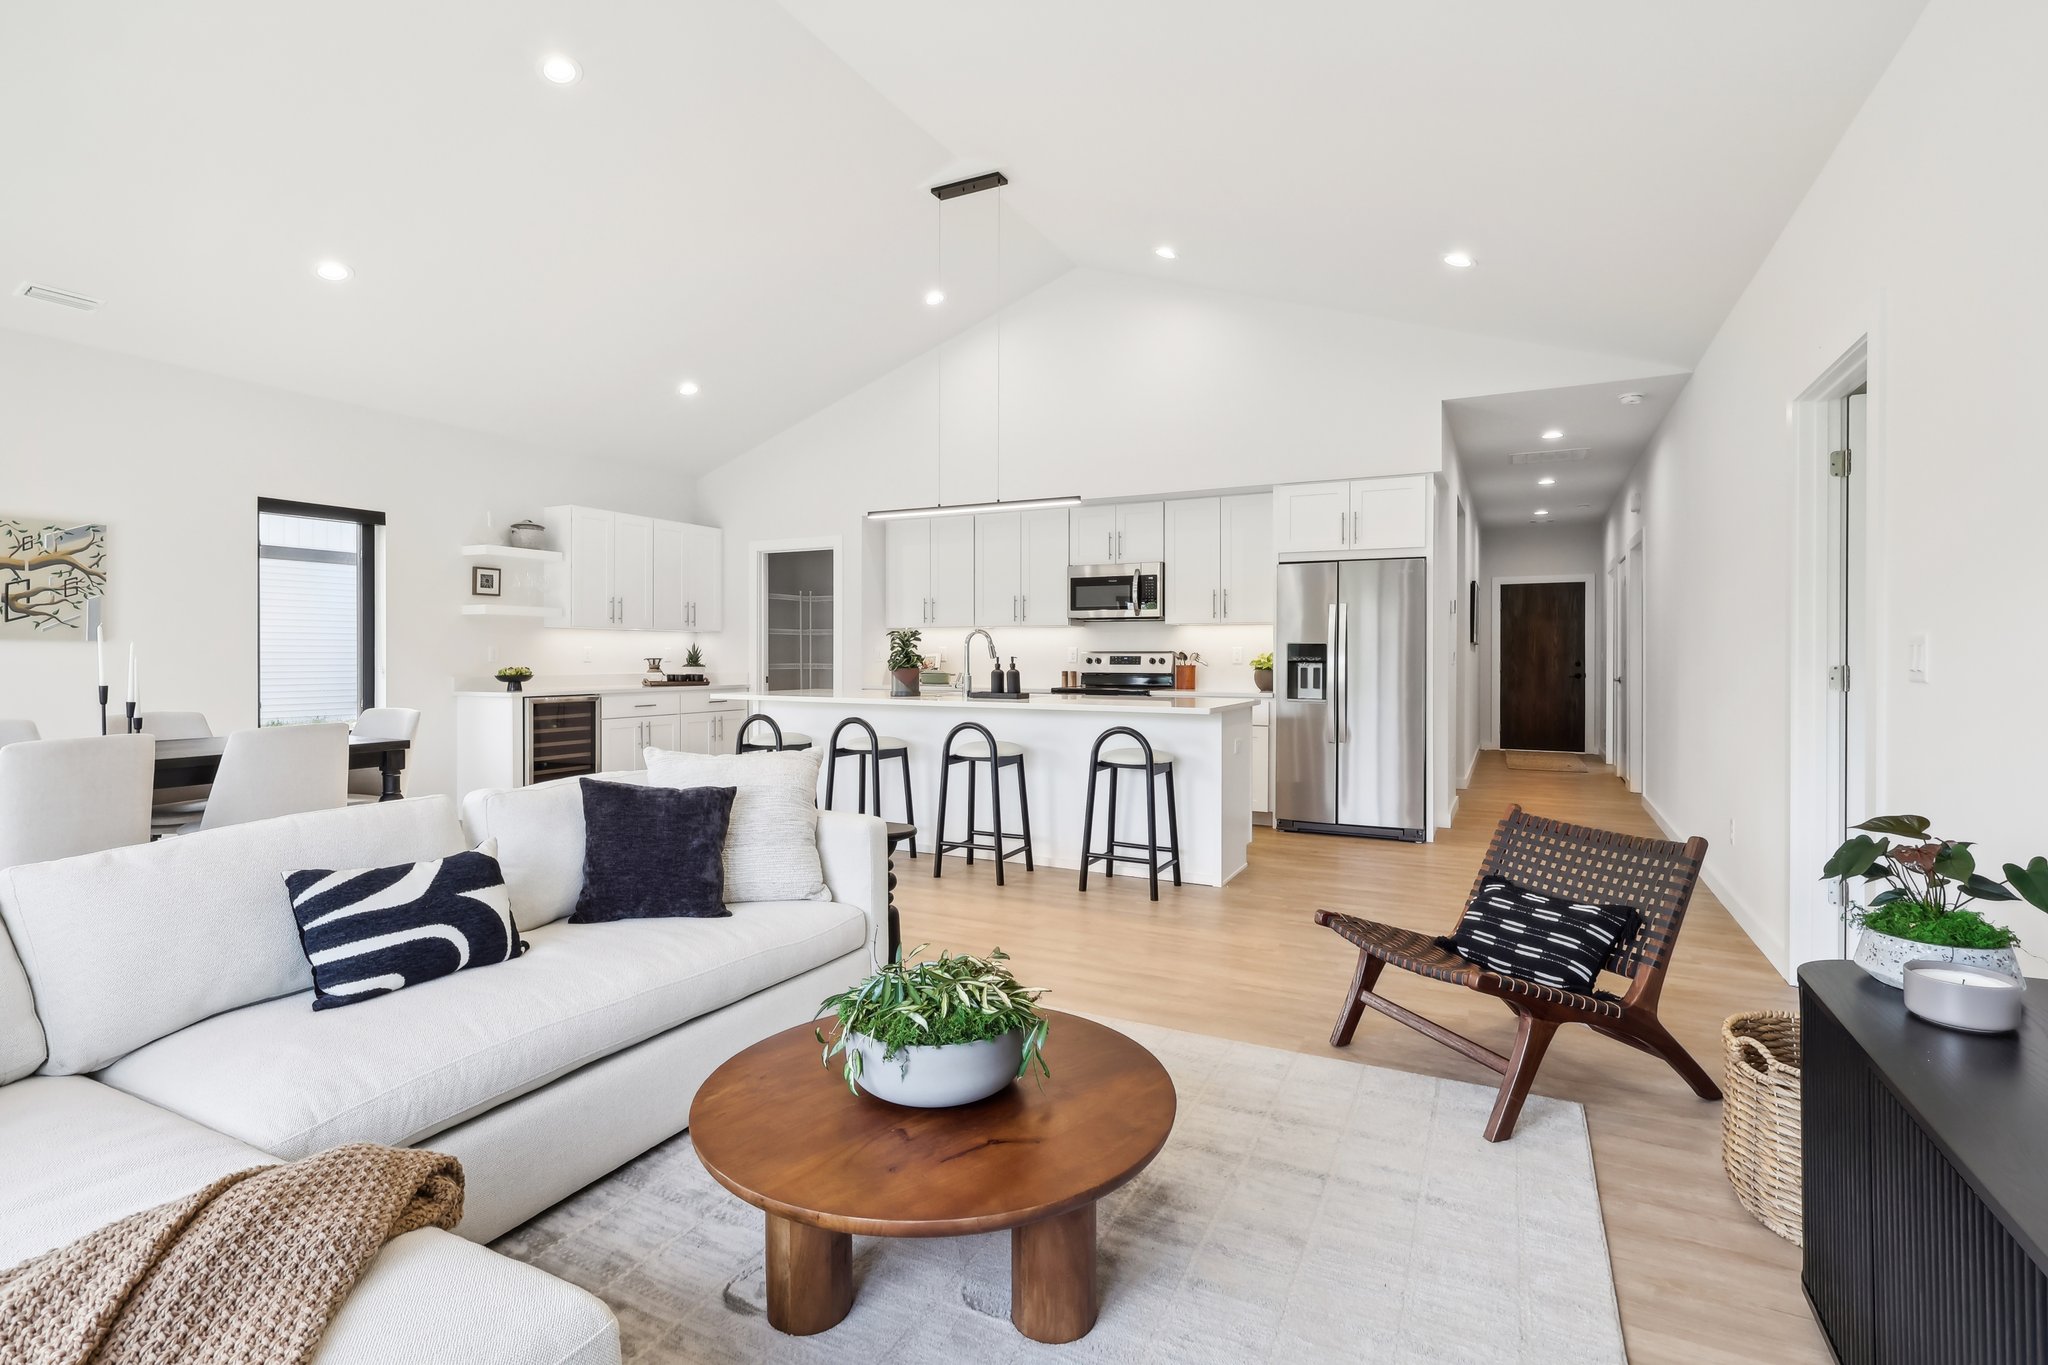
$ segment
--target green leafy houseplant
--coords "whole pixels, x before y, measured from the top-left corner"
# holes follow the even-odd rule
[[[864,1056],[848,1044],[858,1034],[883,1046],[885,1059],[895,1060],[909,1047],[972,1043],[998,1039],[1016,1031],[1022,1034],[1022,1053],[1016,1076],[1021,1078],[1035,1069],[1042,1078],[1051,1074],[1041,1052],[1050,1026],[1034,1007],[1045,989],[1023,987],[1005,965],[1009,957],[997,947],[986,958],[942,952],[937,959],[917,960],[928,945],[917,946],[842,993],[829,997],[820,1005],[819,1016],[833,1015],[838,1029],[831,1037],[820,1027],[814,1032],[823,1049],[822,1064],[829,1066],[835,1056],[842,1056],[847,1086],[857,1092]]]
[[[904,669],[921,669],[922,659],[920,654],[921,632],[913,629],[899,629],[888,631],[889,649],[887,668],[892,672]]]
[[[1987,950],[2010,948],[2019,940],[2015,931],[1987,920],[1969,903],[2022,901],[2048,911],[2048,859],[2037,855],[2026,865],[2005,863],[2002,881],[1978,871],[1972,843],[1931,836],[1929,819],[1915,815],[1878,816],[1854,827],[1859,831],[1836,850],[1823,871],[1822,880],[1861,878],[1865,883],[1889,882],[1862,910],[1851,910],[1851,917],[1871,932],[1938,946]]]
[[[1269,651],[1253,656],[1250,662],[1250,667],[1255,671],[1270,671],[1273,667],[1273,654]]]
[[[497,670],[495,674],[496,679],[504,683],[508,691],[517,692],[522,690],[524,681],[533,677],[533,669],[523,666],[507,666]]]
[[[685,666],[694,669],[703,668],[704,660],[701,648],[694,643],[688,647],[685,657]]]

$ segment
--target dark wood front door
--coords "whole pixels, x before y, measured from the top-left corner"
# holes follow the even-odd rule
[[[1575,582],[1505,583],[1500,586],[1500,744],[1506,749],[1582,752],[1585,742],[1585,584]]]

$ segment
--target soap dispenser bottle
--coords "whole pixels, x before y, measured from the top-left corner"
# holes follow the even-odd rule
[[[1021,695],[1021,680],[1015,657],[1011,656],[1009,668],[1004,675],[1004,689],[1009,695]]]

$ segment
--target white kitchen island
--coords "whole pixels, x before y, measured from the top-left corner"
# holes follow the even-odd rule
[[[920,856],[914,865],[899,851],[897,875],[917,875],[935,844],[940,755],[948,731],[966,720],[986,726],[996,739],[1021,745],[1029,790],[1035,863],[1042,870],[1080,867],[1090,749],[1102,731],[1121,724],[1137,730],[1175,763],[1183,881],[1219,887],[1244,869],[1251,835],[1250,782],[1253,699],[1221,696],[1097,697],[1038,693],[1016,702],[971,699],[946,689],[906,698],[873,691],[738,693],[752,710],[772,716],[783,730],[809,734],[822,752],[838,722],[852,715],[868,721],[880,736],[903,739],[908,747]],[[1120,780],[1119,838],[1143,842],[1145,829],[1142,781],[1127,771]],[[902,820],[902,779],[893,760],[882,767],[882,815]],[[964,764],[955,768],[947,837],[965,838]],[[856,809],[859,780],[851,758],[841,760],[836,807]],[[1016,833],[1020,818],[1010,770],[1002,775],[1004,827]],[[988,827],[987,764],[977,764],[977,822]],[[1166,841],[1167,821],[1162,779],[1158,818],[1161,844]],[[1108,799],[1106,774],[1097,791],[1098,828]],[[1118,876],[1145,875],[1142,865],[1120,865]],[[756,726],[750,740],[767,740],[767,726]],[[1022,856],[1010,861],[1008,872],[1022,874]],[[1103,748],[1130,746],[1122,736]]]

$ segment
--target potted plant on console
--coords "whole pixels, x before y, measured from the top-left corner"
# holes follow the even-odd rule
[[[1273,684],[1273,654],[1269,651],[1251,657],[1250,665],[1254,673],[1254,682],[1260,692],[1271,693]]]
[[[944,952],[934,960],[915,961],[926,949],[922,944],[844,992],[824,1000],[819,1013],[834,1015],[838,1031],[829,1038],[822,1027],[816,1031],[826,1065],[841,1054],[848,1088],[902,1105],[925,1108],[953,1107],[984,1099],[1035,1069],[1042,1078],[1050,1074],[1041,1052],[1050,1026],[1034,1007],[1044,989],[1023,987],[1004,964],[1008,957],[998,947],[985,958]]]
[[[888,632],[889,648],[887,666],[892,678],[891,696],[920,696],[920,679],[923,663],[920,653],[921,632],[913,629],[897,629]]]
[[[522,692],[524,682],[533,676],[533,669],[523,666],[508,666],[498,669],[494,675],[496,679],[505,683],[507,692]]]
[[[1855,961],[1870,975],[1894,987],[1901,987],[1904,964],[1920,959],[1942,960],[2022,976],[2013,948],[2019,936],[2007,927],[1987,921],[1970,903],[2023,901],[2048,911],[2048,858],[2037,856],[2025,865],[2006,863],[2002,881],[1978,871],[1971,843],[1932,836],[1925,816],[1879,816],[1854,827],[1860,832],[1841,844],[1824,869],[1823,880],[1860,879],[1867,884],[1890,883],[1862,907],[1848,912],[1865,931],[1856,948]]]

